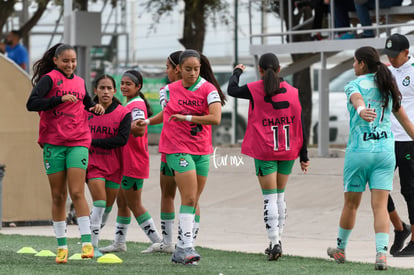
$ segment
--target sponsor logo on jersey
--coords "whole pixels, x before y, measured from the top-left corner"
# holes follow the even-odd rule
[[[182,106],[203,106],[204,102],[204,100],[178,100],[178,104]]]
[[[262,125],[266,127],[267,126],[273,126],[290,124],[294,123],[295,117],[296,116],[285,116],[285,117],[267,118],[263,119],[262,121]]]
[[[74,118],[76,116],[73,114],[71,114],[63,112],[60,111],[55,109],[54,111],[53,109],[53,113],[56,117],[61,116],[65,116]]]
[[[366,141],[371,140],[375,140],[386,139],[387,137],[387,133],[384,131],[380,132],[379,134],[379,132],[369,133],[364,133],[363,140]]]

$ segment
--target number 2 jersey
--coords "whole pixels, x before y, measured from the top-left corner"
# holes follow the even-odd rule
[[[189,88],[183,87],[181,79],[168,85],[170,99],[164,109],[163,122],[163,126],[159,146],[159,152],[168,154],[179,153],[184,153],[200,155],[207,155],[213,152],[211,136],[211,125],[203,125],[197,124],[187,121],[168,121],[172,114],[176,114],[202,116],[209,114],[209,105],[216,102],[220,102],[220,97],[215,86],[210,83],[201,77],[199,77],[195,84]]]
[[[263,80],[248,83],[247,86],[251,94],[252,100],[250,100],[249,109],[248,122],[245,136],[242,145],[241,152],[256,159],[268,161],[275,160],[294,160],[298,157],[303,145],[303,138],[301,114],[302,110],[298,94],[298,90],[290,85],[286,82],[281,82],[279,91],[276,95],[269,97],[265,95]]]
[[[384,107],[385,102],[375,82],[375,74],[371,74],[373,73],[360,76],[356,79],[348,83],[345,87],[345,92],[347,96],[347,108],[350,114],[350,132],[346,151],[355,152],[394,152],[394,141],[393,134],[391,130],[391,123],[390,119],[392,106],[392,97],[389,98],[388,106]],[[360,93],[364,100],[366,107],[369,108],[375,109],[377,116],[374,121],[370,123],[362,119],[358,114],[350,100],[351,95],[355,93]]]

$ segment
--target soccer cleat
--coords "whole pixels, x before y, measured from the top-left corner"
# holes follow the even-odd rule
[[[282,246],[280,241],[277,245],[276,243],[272,248],[272,243],[269,244],[269,248],[266,249],[265,252],[268,256],[268,260],[271,261],[277,261],[282,255]]]
[[[375,269],[376,270],[387,270],[387,257],[386,253],[380,252],[378,252],[376,256]]]
[[[410,236],[411,232],[411,226],[406,224],[403,221],[403,229],[402,231],[398,231],[394,230],[394,242],[391,247],[390,250],[390,254],[393,255],[398,254],[399,251],[403,248],[405,240]]]
[[[173,253],[175,249],[174,245],[172,244],[166,244],[162,242],[158,242],[160,243],[155,243],[151,244],[148,248],[142,251],[141,253],[157,253],[155,252],[164,253]]]
[[[176,247],[173,253],[171,260],[174,263],[178,263],[186,265],[189,264],[194,264],[199,261],[201,257],[200,256],[192,247],[186,248],[184,248]]]
[[[407,246],[400,251],[395,253],[393,256],[396,257],[413,257],[414,255],[414,241],[410,241]]]
[[[61,263],[67,263],[68,257],[68,249],[62,248],[58,248],[56,258],[56,263],[60,264]]]
[[[103,255],[97,247],[94,247],[94,258],[98,258],[103,256]]]
[[[119,252],[126,252],[127,250],[127,248],[126,243],[122,243],[114,242],[108,246],[99,249],[102,253]]]
[[[85,244],[82,248],[81,258],[93,258],[94,256],[94,249],[92,245],[93,244]]]
[[[338,264],[342,264],[345,263],[345,259],[346,259],[345,255],[345,251],[341,249],[337,248],[330,247],[327,249],[327,253],[330,257],[335,259],[335,260]]]

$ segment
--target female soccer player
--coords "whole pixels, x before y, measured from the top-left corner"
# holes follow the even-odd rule
[[[162,154],[161,159],[161,171],[160,175],[161,195],[161,225],[163,240],[161,243],[155,243],[146,250],[142,251],[147,253],[154,252],[161,252],[172,253],[174,250],[174,245],[172,241],[173,228],[175,216],[174,202],[176,190],[176,185],[173,173],[167,163],[166,160],[165,154]],[[182,77],[179,65],[179,57],[182,51],[177,51],[170,54],[166,62],[166,71],[168,79],[172,82],[177,81],[182,79]],[[208,59],[205,55],[201,54],[200,65],[201,63],[200,76],[215,86],[220,95],[222,93],[219,83],[215,77]],[[200,223],[200,208],[197,202],[195,217],[193,224],[193,247],[198,234]],[[160,103],[163,109],[164,109],[168,102],[169,96],[169,86],[167,85],[160,90]],[[163,119],[163,111],[145,121],[148,124],[157,124],[162,123]],[[143,121],[139,121],[141,126],[147,125]]]
[[[380,58],[377,50],[371,47],[361,47],[355,51],[353,67],[357,78],[346,85],[345,90],[347,97],[347,107],[350,114],[350,132],[345,156],[344,171],[344,204],[340,218],[337,242],[337,248],[331,247],[327,249],[328,255],[338,263],[345,263],[345,250],[352,230],[354,226],[358,208],[367,183],[371,192],[371,202],[374,218],[374,224],[376,247],[376,253],[375,270],[387,270],[387,259],[386,255],[389,239],[389,227],[390,221],[387,209],[387,204],[389,192],[392,188],[395,164],[394,139],[391,130],[390,116],[392,112],[410,136],[414,140],[414,125],[410,122],[404,109],[401,105],[401,95],[396,84],[395,80],[386,65],[380,62]]]
[[[170,92],[170,98],[164,110],[163,119],[164,123],[160,140],[159,151],[166,154],[166,161],[172,171],[181,196],[181,203],[179,219],[178,241],[171,260],[176,263],[189,264],[200,260],[200,255],[193,249],[193,223],[197,204],[206,183],[209,167],[210,155],[213,151],[211,137],[211,125],[219,125],[221,118],[221,106],[224,102],[225,96],[212,84],[200,77],[201,58],[199,52],[192,50],[185,50],[179,56],[179,66],[183,79],[167,85]]]
[[[229,95],[250,100],[248,123],[242,146],[241,152],[254,158],[257,176],[261,187],[264,200],[264,220],[270,244],[269,248],[265,250],[269,261],[276,260],[282,255],[281,237],[286,217],[286,205],[284,197],[285,188],[295,160],[300,156],[301,169],[306,172],[309,165],[309,160],[307,154],[307,141],[304,134],[301,116],[302,110],[298,94],[298,90],[279,78],[280,65],[277,57],[271,53],[266,53],[259,58],[259,72],[262,79],[258,81],[239,87],[239,78],[246,67],[241,64],[237,65],[229,82],[228,91]]]
[[[131,114],[114,96],[116,92],[116,86],[115,81],[110,75],[102,75],[96,78],[94,88],[95,95],[94,101],[102,105],[105,110],[105,114],[100,116],[92,115],[88,117],[89,126],[92,136],[92,144],[89,153],[89,162],[87,170],[87,182],[93,202],[92,210],[90,215],[92,244],[94,247],[95,257],[100,256],[98,248],[99,235],[102,221],[102,217],[106,208],[112,206],[117,196],[122,178],[122,146],[126,145],[129,137],[131,125]]]
[[[161,238],[151,216],[143,206],[141,197],[144,179],[149,177],[149,160],[147,127],[138,127],[136,123],[138,119],[144,120],[152,114],[150,106],[141,91],[143,83],[142,75],[138,71],[130,70],[124,73],[121,80],[121,90],[123,94],[127,99],[126,107],[131,113],[132,120],[131,129],[127,145],[123,149],[123,176],[120,191],[117,198],[118,214],[116,224],[115,240],[112,244],[99,250],[104,253],[111,252],[126,251],[126,235],[131,219],[130,211],[132,211],[139,225],[152,243],[161,243]]]
[[[48,177],[52,195],[52,213],[53,225],[58,244],[56,263],[67,263],[68,249],[66,237],[66,213],[65,209],[68,186],[70,196],[75,208],[82,242],[82,258],[91,258],[95,255],[91,240],[91,236],[88,205],[84,195],[84,186],[86,170],[88,163],[88,149],[91,144],[91,135],[88,128],[87,115],[84,109],[99,114],[103,114],[104,110],[100,104],[95,104],[87,93],[84,80],[74,73],[77,63],[76,52],[72,46],[64,44],[58,44],[47,50],[41,59],[34,64],[34,74],[32,80],[34,87],[26,105],[29,111],[36,111],[40,113],[39,139],[38,143],[43,149],[43,156],[46,173]]]

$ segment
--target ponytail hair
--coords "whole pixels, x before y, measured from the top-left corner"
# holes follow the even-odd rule
[[[222,107],[224,104],[225,106],[226,97],[224,93],[222,91],[220,85],[217,80],[212,70],[211,64],[210,63],[208,59],[205,55],[201,54],[200,57],[200,65],[201,63],[200,72],[200,76],[202,77],[215,86],[220,97]]]
[[[365,69],[365,73],[375,73],[375,81],[378,88],[385,102],[385,107],[387,107],[389,102],[389,97],[391,96],[393,103],[392,109],[394,112],[399,110],[401,106],[401,99],[402,97],[397,85],[395,79],[390,71],[387,66],[380,61],[380,57],[378,52],[375,48],[367,46],[368,47],[361,47],[355,51],[355,57],[358,62],[364,62],[366,66]]]
[[[105,74],[104,74],[95,78],[94,83],[94,89],[97,89],[100,81],[103,79],[107,79],[111,80],[112,84],[115,90],[116,88],[116,83],[114,79],[111,75]],[[99,99],[97,95],[95,95],[93,99],[93,100],[95,103],[99,103]],[[119,104],[123,104],[114,96],[112,99],[112,100],[117,102]]]
[[[265,53],[260,57],[259,62],[259,66],[264,72],[263,76],[264,88],[265,93],[267,97],[271,97],[278,93],[280,88],[280,83],[281,81],[278,75],[280,64],[278,58],[272,53]]]
[[[140,86],[140,88],[138,92],[138,94],[144,101],[146,106],[148,117],[152,116],[153,114],[153,112],[149,103],[142,92],[141,91],[141,90],[143,86],[143,78],[140,72],[139,72],[135,70],[129,70],[125,72],[124,72],[123,76],[125,76],[129,78],[134,82],[136,86]]]
[[[42,57],[42,58],[35,62],[33,66],[33,70],[32,85],[34,86],[38,83],[42,76],[48,73],[53,70],[56,66],[53,60],[54,57],[58,57],[61,53],[67,50],[73,50],[75,51],[74,47],[71,46],[67,44],[59,43],[58,43],[46,51]]]

